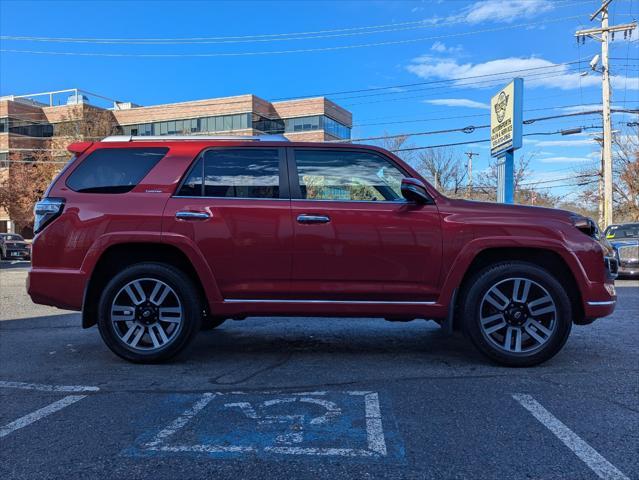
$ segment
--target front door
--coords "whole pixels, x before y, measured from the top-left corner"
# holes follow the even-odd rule
[[[167,204],[164,215],[164,233],[186,235],[195,243],[208,262],[224,299],[261,299],[280,298],[288,293],[291,270],[293,236],[284,148],[227,147],[207,149],[194,163],[177,193]]]
[[[404,201],[400,189],[401,179],[408,175],[390,159],[375,152],[337,148],[333,149],[294,148],[289,150],[289,165],[292,199],[291,203],[294,237],[291,296],[297,299],[332,301],[433,301],[436,297],[441,260],[442,246],[439,215],[435,205],[420,205]]]

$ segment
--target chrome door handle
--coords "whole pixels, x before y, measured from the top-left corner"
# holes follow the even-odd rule
[[[189,220],[205,220],[211,217],[210,213],[204,212],[182,211],[178,211],[175,215],[176,219]]]
[[[312,215],[302,214],[297,217],[297,223],[307,224],[311,224],[326,223],[330,222],[330,217],[322,215]]]

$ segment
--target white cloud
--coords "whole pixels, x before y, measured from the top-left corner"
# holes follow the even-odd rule
[[[501,22],[510,23],[520,18],[529,18],[554,9],[553,3],[548,0],[482,0],[474,3],[463,10],[458,16],[462,18],[468,23],[473,24],[484,22]]]
[[[442,42],[438,41],[437,41],[431,46],[431,50],[436,52],[439,53],[457,53],[463,50],[463,47],[460,45],[454,47],[450,46],[448,46]]]
[[[553,156],[555,157],[551,157],[543,158],[539,159],[539,162],[544,163],[577,163],[588,162],[592,160],[588,156],[580,157]]]
[[[601,77],[591,75],[582,78],[578,72],[570,72],[567,65],[557,64],[545,59],[531,56],[526,58],[512,57],[493,60],[482,63],[460,63],[454,58],[438,58],[427,54],[413,59],[411,64],[406,67],[408,71],[424,79],[450,79],[468,77],[478,77],[472,79],[457,81],[452,84],[469,88],[493,88],[501,82],[507,82],[514,74],[504,74],[506,72],[522,71],[518,74],[524,78],[525,87],[538,87],[555,88],[567,90],[583,87],[601,87]],[[615,76],[611,77],[613,88],[639,90],[639,77],[628,78],[621,76]],[[505,75],[500,79],[499,74]]]
[[[460,98],[449,98],[445,99],[424,100],[424,103],[435,105],[440,105],[452,107],[465,107],[469,108],[490,109],[490,107],[488,104],[468,99]]]

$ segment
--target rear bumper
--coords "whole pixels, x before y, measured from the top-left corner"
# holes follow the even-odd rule
[[[34,303],[48,305],[64,309],[81,311],[85,287],[87,278],[84,273],[79,270],[32,268],[28,274],[26,286],[29,295]]]

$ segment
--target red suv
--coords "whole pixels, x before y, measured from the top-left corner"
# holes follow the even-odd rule
[[[573,324],[585,324],[613,312],[616,300],[613,280],[618,266],[613,253],[592,221],[566,211],[449,199],[436,191],[414,169],[389,152],[373,146],[330,143],[300,143],[262,138],[158,137],[110,137],[100,142],[75,143],[68,148],[75,156],[55,180],[35,208],[36,222],[28,291],[34,302],[83,312],[83,328],[96,324],[107,346],[117,355],[134,362],[156,362],[168,359],[187,347],[201,328],[213,328],[226,319],[253,316],[383,317],[389,320],[432,319],[448,330],[462,329],[479,350],[493,360],[508,366],[530,366],[549,359],[563,347]]]

